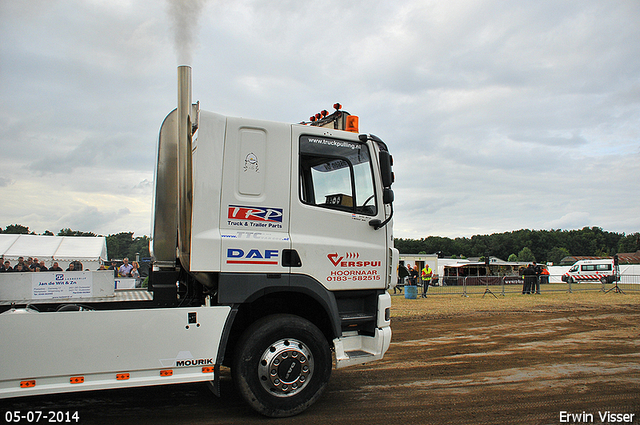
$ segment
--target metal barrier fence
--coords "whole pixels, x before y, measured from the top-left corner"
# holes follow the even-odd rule
[[[508,293],[526,293],[527,289],[523,278],[519,276],[493,276],[451,277],[447,276],[440,280],[437,285],[429,286],[427,295],[458,295],[462,296],[475,295],[486,295],[503,296]],[[535,276],[535,283],[533,287],[533,292],[538,292],[538,286],[540,293],[566,292],[570,293],[584,291],[617,292],[622,293],[640,291],[640,275],[633,275],[625,274],[619,276],[619,280],[614,282],[589,281],[571,282],[563,282],[560,275]],[[424,296],[422,284],[418,284],[417,297]]]

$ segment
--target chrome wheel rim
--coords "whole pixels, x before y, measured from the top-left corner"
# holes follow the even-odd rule
[[[313,361],[310,350],[305,344],[298,340],[294,339],[281,339],[271,345],[265,350],[260,359],[258,369],[258,377],[263,388],[272,394],[279,397],[289,397],[301,391],[308,383],[313,373]]]

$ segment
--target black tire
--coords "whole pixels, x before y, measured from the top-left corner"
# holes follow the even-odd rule
[[[332,356],[327,340],[319,329],[312,323],[298,316],[282,314],[265,317],[254,323],[243,333],[236,347],[232,375],[239,392],[252,408],[263,415],[271,417],[286,417],[299,414],[313,404],[321,395],[330,377],[332,366]]]

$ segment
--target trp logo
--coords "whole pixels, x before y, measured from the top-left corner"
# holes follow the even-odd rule
[[[253,207],[232,205],[229,205],[228,210],[228,219],[268,222],[282,222],[283,218],[283,209],[279,208]]]

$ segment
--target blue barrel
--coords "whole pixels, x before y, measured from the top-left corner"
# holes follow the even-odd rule
[[[416,299],[417,297],[417,286],[409,286],[405,285],[404,287],[404,291],[405,299]]]

